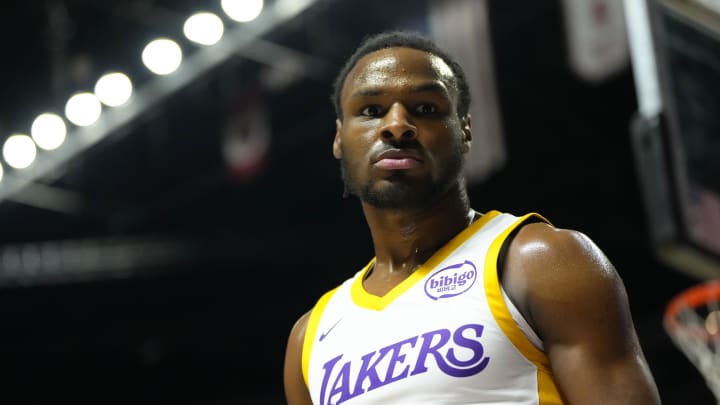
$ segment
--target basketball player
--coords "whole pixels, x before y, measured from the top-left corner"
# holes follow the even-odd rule
[[[374,404],[660,404],[658,393],[637,338],[622,281],[602,251],[582,233],[555,227],[536,213],[519,216],[494,211],[479,213],[470,208],[462,174],[464,157],[471,146],[470,96],[461,66],[429,40],[413,33],[391,32],[370,37],[359,47],[336,79],[334,98],[337,114],[333,153],[339,161],[347,192],[358,197],[372,235],[375,257],[351,278],[319,299],[314,307],[300,318],[290,332],[284,368],[285,393],[289,405]]]

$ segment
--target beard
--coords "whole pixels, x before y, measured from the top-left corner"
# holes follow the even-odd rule
[[[462,146],[458,141],[451,154],[441,167],[439,174],[434,178],[429,174],[420,178],[411,176],[401,170],[395,171],[389,176],[381,180],[391,184],[381,187],[375,184],[380,181],[372,176],[362,184],[355,178],[343,152],[343,157],[340,161],[341,176],[345,187],[344,196],[354,195],[362,201],[378,208],[399,209],[416,209],[432,205],[446,195],[452,187],[458,185],[461,181],[461,175],[464,165]]]

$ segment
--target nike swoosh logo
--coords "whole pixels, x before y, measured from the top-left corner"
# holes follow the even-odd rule
[[[342,319],[343,318],[338,319],[326,332],[323,333],[322,332],[319,338],[319,342],[322,342],[333,329],[339,324]]]

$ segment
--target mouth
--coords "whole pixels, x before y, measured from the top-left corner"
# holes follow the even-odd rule
[[[423,159],[417,151],[408,149],[389,149],[379,154],[374,160],[373,165],[381,169],[388,170],[405,170],[414,168],[420,166],[423,161]]]

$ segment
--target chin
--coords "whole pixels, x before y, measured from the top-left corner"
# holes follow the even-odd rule
[[[410,208],[421,208],[436,200],[438,196],[434,195],[438,189],[435,185],[431,185],[427,183],[421,185],[413,184],[415,182],[388,181],[371,189],[367,188],[363,189],[360,196],[363,201],[378,208]]]

